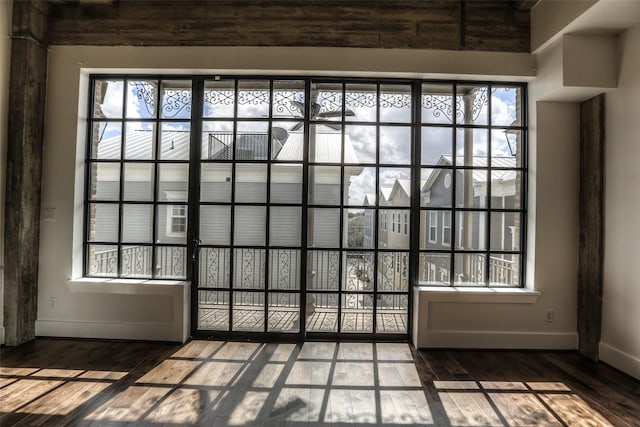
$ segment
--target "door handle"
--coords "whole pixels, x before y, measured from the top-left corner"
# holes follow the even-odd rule
[[[193,252],[192,257],[193,261],[196,261],[197,260],[200,249],[201,240],[196,238],[197,239],[193,239]]]

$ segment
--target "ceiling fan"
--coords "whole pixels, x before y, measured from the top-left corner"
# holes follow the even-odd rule
[[[311,107],[310,116],[309,116],[311,120],[320,120],[338,117],[342,117],[342,113],[340,110],[328,111],[321,111],[322,107],[319,103],[313,102]],[[305,103],[298,101],[289,101],[295,109],[300,112],[300,118],[304,118],[305,112]],[[335,130],[340,130],[341,126],[338,124],[327,121],[322,123],[322,124]],[[297,131],[304,125],[301,121],[294,126],[288,131]],[[349,109],[344,110],[344,116],[355,116],[355,113]]]

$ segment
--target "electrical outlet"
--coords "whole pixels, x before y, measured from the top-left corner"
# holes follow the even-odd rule
[[[49,305],[50,309],[54,309],[56,308],[56,304],[57,302],[56,297],[50,297],[49,300]]]
[[[546,320],[544,320],[548,323],[552,323],[554,319],[554,311],[551,309],[547,309],[546,312]]]

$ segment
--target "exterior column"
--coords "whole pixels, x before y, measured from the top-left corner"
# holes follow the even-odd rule
[[[40,0],[14,1],[13,8],[12,41],[9,100],[8,140],[7,153],[5,219],[5,243],[4,320],[6,345],[18,345],[34,338],[37,312],[37,292],[41,196],[45,102],[47,62],[48,5]]]

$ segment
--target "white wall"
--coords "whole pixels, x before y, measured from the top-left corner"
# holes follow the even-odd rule
[[[172,303],[159,295],[148,294],[139,299],[143,285],[130,285],[126,293],[106,294],[104,285],[94,292],[90,283],[68,281],[79,276],[81,257],[83,163],[86,77],[89,71],[206,72],[268,70],[284,73],[430,77],[494,78],[527,81],[533,76],[533,61],[530,55],[468,52],[337,49],[257,48],[185,48],[73,47],[52,47],[50,57],[45,147],[43,207],[56,208],[55,221],[42,222],[37,334],[57,335],[150,338],[139,325],[160,325],[177,321],[167,315]],[[534,89],[532,84],[531,104],[544,124],[542,129],[532,121],[531,189],[540,188],[530,194],[530,217],[537,227],[531,227],[529,285],[535,292],[498,296],[466,296],[434,300],[430,297],[417,301],[425,305],[418,312],[420,342],[432,346],[536,348],[576,348],[575,322],[577,227],[577,126],[569,125],[577,120],[575,107],[553,103],[536,106]],[[554,309],[554,322],[546,322],[546,310]],[[48,302],[51,297],[56,297],[57,305],[53,310]],[[156,339],[165,332],[158,326]],[[80,108],[58,108],[62,105],[76,106]],[[134,331],[126,335],[126,324]]]
[[[12,1],[8,0],[6,1],[0,1],[0,205],[2,208],[0,211],[0,344],[4,344],[4,325],[3,321],[4,317],[3,309],[4,293],[4,216],[6,177],[6,162],[8,110],[11,41],[9,35],[11,26],[12,6]]]
[[[640,379],[640,223],[640,163],[640,24],[622,34],[619,38],[620,71],[617,90],[606,93],[605,166],[605,245],[602,336],[600,348],[600,358]]]

